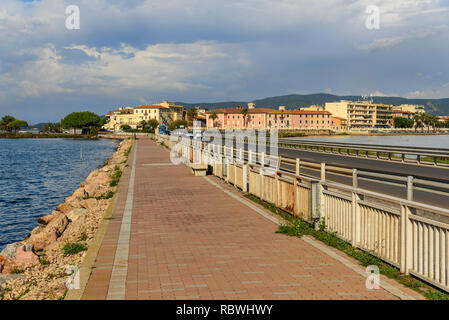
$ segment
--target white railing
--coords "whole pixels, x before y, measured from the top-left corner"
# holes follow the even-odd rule
[[[213,174],[224,179],[235,186],[279,207],[295,216],[300,217],[310,222],[319,222],[324,220],[326,230],[349,242],[354,246],[372,253],[383,260],[400,268],[401,272],[413,275],[449,292],[449,225],[418,213],[424,212],[426,216],[449,216],[449,210],[362,189],[355,186],[349,186],[326,181],[324,175],[321,180],[281,170],[279,166],[272,174],[266,174],[265,160],[271,156],[249,152],[248,157],[244,157],[241,152],[227,147],[220,147],[183,141],[182,146],[182,153],[191,163],[194,159],[210,166]],[[157,137],[172,149],[174,144],[166,137]],[[277,159],[279,164],[282,159]]]

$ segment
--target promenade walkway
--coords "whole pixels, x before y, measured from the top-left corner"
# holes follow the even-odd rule
[[[268,211],[244,198],[241,194],[214,177],[195,177],[185,165],[174,166],[170,162],[168,150],[147,139],[139,139],[135,145],[123,177],[115,207],[108,225],[89,279],[82,295],[82,299],[400,299],[420,298],[416,293],[382,277],[381,283],[383,287],[377,290],[366,290],[364,270],[343,254],[309,238],[300,239],[274,233],[277,229],[276,220]]]

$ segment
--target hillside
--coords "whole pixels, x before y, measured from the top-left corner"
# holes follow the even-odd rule
[[[314,104],[323,104],[326,102],[333,102],[341,100],[350,100],[357,101],[361,99],[361,96],[341,96],[320,93],[320,94],[299,95],[299,94],[272,97],[252,101],[256,103],[256,107],[264,107],[275,108],[280,105],[284,105],[289,109],[295,109],[301,107],[307,107]],[[425,105],[428,113],[436,115],[449,115],[449,98],[441,99],[410,99],[399,97],[371,97],[377,103],[383,103],[396,105],[405,104],[416,104]],[[210,110],[227,107],[246,106],[249,101],[229,101],[227,102],[203,103],[192,103],[176,102],[176,104],[180,104],[189,109],[197,105]]]

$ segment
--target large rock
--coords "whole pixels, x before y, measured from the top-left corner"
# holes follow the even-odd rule
[[[26,265],[25,265],[22,263],[17,262],[16,259],[12,259],[7,257],[0,257],[5,259],[0,259],[1,271],[2,274],[9,274],[15,270],[19,269],[23,269]]]
[[[89,196],[94,197],[97,193],[101,186],[97,183],[93,181],[92,181],[84,187],[84,188],[86,192]]]
[[[56,210],[65,214],[66,213],[67,213],[74,209],[74,208],[69,202],[65,202],[61,204],[57,207],[57,209]]]
[[[42,230],[38,233],[32,234],[28,240],[28,242],[32,244],[35,250],[39,251],[50,245],[56,241],[58,237],[62,235],[66,228],[69,223],[69,219],[63,214],[59,214]]]
[[[86,180],[87,183],[91,182],[99,173],[99,172],[98,168],[97,170],[92,171],[89,175]]]
[[[109,184],[111,180],[110,176],[106,173],[104,172],[100,172],[94,179],[93,181],[98,184],[103,185]]]
[[[66,216],[73,222],[77,220],[82,216],[86,215],[89,211],[90,210],[82,208],[78,208],[69,212]]]
[[[46,215],[38,219],[38,223],[44,226],[48,225],[54,218],[61,214],[59,211],[52,211],[52,214]]]
[[[91,199],[87,199],[80,202],[81,207],[85,208],[86,209],[92,209],[97,207],[98,205],[98,200],[97,200],[93,198],[89,198]]]
[[[61,214],[55,218],[47,225],[46,229],[53,230],[57,232],[58,237],[62,234],[69,223],[69,218],[68,220],[67,216]]]
[[[81,233],[85,231],[86,231],[86,225],[87,219],[86,215],[81,215],[78,219],[71,223],[69,225],[65,231],[61,238],[63,241],[67,241],[74,242],[79,241]]]
[[[27,240],[33,245],[34,249],[38,251],[42,250],[49,245],[57,241],[58,236],[57,232],[53,229],[49,229],[49,230],[45,229],[45,230],[39,233],[29,236],[31,237]]]
[[[27,265],[33,265],[38,263],[39,259],[37,255],[36,255],[31,251],[26,251],[25,245],[21,245],[23,246],[18,247],[16,252],[16,256],[15,259],[17,263]]]
[[[81,187],[76,190],[75,191],[72,195],[74,197],[84,198],[86,194],[84,193],[86,193],[84,189],[84,188]]]
[[[18,242],[13,243],[9,244],[0,252],[0,256],[2,256],[10,258],[14,258],[16,257],[16,253],[17,249],[22,245]]]

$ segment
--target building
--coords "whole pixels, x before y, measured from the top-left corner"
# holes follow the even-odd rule
[[[339,117],[336,117],[332,116],[331,118],[333,125],[334,130],[339,131],[347,131],[348,127],[347,126],[347,119]]]
[[[206,123],[208,128],[233,129],[244,129],[248,128],[255,129],[301,129],[305,130],[314,129],[332,129],[333,125],[330,112],[324,111],[286,110],[284,106],[280,106],[278,110],[266,108],[249,108],[244,110],[243,108],[229,108],[213,110],[206,113],[207,117]],[[246,116],[243,114],[246,112]]]
[[[156,105],[169,108],[171,120],[173,121],[181,119],[184,119],[184,107],[180,105],[176,105],[172,102],[171,102],[166,101],[166,100]]]
[[[137,123],[135,119],[134,113],[134,109],[132,107],[128,107],[124,108],[120,108],[116,110],[114,110],[105,115],[107,123],[103,126],[111,130],[116,130],[120,129],[120,126],[124,125],[128,125],[132,127],[136,127]]]
[[[307,111],[325,111],[325,107],[324,106],[316,105],[311,105],[311,106],[304,108],[300,108],[300,110]]]
[[[134,108],[136,120],[140,125],[144,121],[148,122],[148,121],[153,119],[158,121],[159,124],[163,124],[167,125],[173,121],[174,121],[176,117],[176,113],[172,113],[169,107],[165,106],[157,105],[144,105]]]
[[[413,118],[415,114],[414,112],[398,110],[394,110],[393,109],[392,114],[393,119],[397,117],[400,117],[409,119],[413,119]]]
[[[150,120],[157,120],[159,124],[170,125],[174,120],[183,119],[183,107],[166,101],[164,101],[159,104],[153,105],[144,105],[134,108],[130,107],[122,108],[109,112],[106,116],[106,123],[105,127],[111,130],[119,130],[122,125],[128,125],[134,129],[140,129],[143,125],[143,121],[147,122]]]
[[[393,111],[400,111],[409,112],[414,114],[419,113],[425,113],[425,106],[423,105],[404,104],[403,104],[402,105],[396,106],[393,107]]]
[[[348,117],[348,104],[352,102],[348,100],[342,100],[339,102],[327,102],[326,101],[324,110],[329,112],[335,117],[337,117],[347,119]]]
[[[358,129],[381,128],[387,126],[391,126],[393,122],[392,114],[393,106],[379,103],[373,103],[373,101],[362,101],[354,102],[346,100],[341,100],[340,102],[326,103],[325,110],[330,113],[335,117],[347,119],[347,125],[349,129]]]

